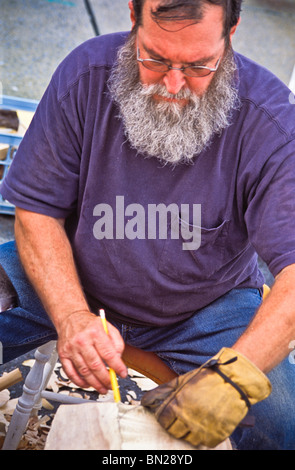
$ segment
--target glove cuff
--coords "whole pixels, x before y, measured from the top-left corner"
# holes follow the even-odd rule
[[[252,405],[267,398],[270,394],[272,389],[270,381],[262,371],[255,366],[252,362],[239,352],[229,348],[222,348],[218,354],[204,364],[202,367],[212,369],[221,376],[225,381],[233,386],[240,394],[242,398],[246,402],[248,409]]]

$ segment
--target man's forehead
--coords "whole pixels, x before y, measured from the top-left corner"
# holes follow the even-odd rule
[[[223,32],[224,11],[222,6],[208,3],[201,4],[199,8],[188,10],[180,10],[176,8],[172,8],[168,11],[159,13],[159,8],[172,5],[171,0],[144,0],[142,12],[142,26],[144,27],[151,22],[158,25],[158,27],[169,32],[177,32],[182,29],[195,25],[201,22],[208,13],[214,11],[213,21],[216,21],[216,15],[217,17]]]
[[[159,8],[157,7],[162,7],[171,6],[172,2],[172,0],[143,0],[142,3],[144,7],[148,5],[152,10],[156,10]],[[182,2],[180,3],[185,4],[185,2]],[[190,3],[191,5],[191,2]],[[197,5],[197,2],[196,3]]]
[[[158,7],[169,3],[168,2],[167,0],[143,0],[143,6],[145,7],[149,7],[149,8],[154,10],[158,8]]]
[[[177,22],[180,27],[178,31],[173,31],[165,29],[155,21],[151,14],[153,8],[158,5],[162,4],[161,0],[145,0],[142,18],[142,23],[139,29],[139,35],[146,45],[165,58],[165,49],[169,48],[169,52],[180,50],[189,58],[184,62],[192,62],[197,59],[199,54],[204,55],[213,55],[220,50],[224,43],[223,30],[223,9],[221,6],[211,5],[205,9],[203,19],[192,24],[192,20],[179,21]],[[174,19],[170,24],[175,23]]]
[[[204,9],[206,9],[206,3],[195,4],[191,2],[186,3],[181,1],[179,6],[176,4],[180,2],[174,2],[170,0],[143,0],[142,16],[153,16],[154,20],[160,23],[167,24],[172,21],[166,19],[176,16],[180,19],[176,22],[182,23],[185,18],[189,17],[189,21],[191,24],[200,21],[202,18]]]

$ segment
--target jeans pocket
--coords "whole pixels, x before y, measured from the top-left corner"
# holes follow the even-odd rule
[[[225,243],[227,238],[230,221],[225,220],[218,226],[213,228],[197,227],[189,224],[186,233],[193,233],[199,230],[200,240],[197,248],[195,250],[192,242],[192,249],[188,249],[190,245],[185,237],[185,240],[182,235],[178,239],[168,238],[165,242],[163,250],[159,260],[158,267],[159,271],[172,279],[185,284],[197,283],[213,277],[222,268],[224,261]],[[180,224],[184,223],[180,219]],[[184,233],[180,229],[180,234]]]

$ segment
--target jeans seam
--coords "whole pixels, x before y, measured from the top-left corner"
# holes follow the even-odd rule
[[[166,354],[159,352],[154,352],[158,357],[168,364],[169,367],[174,371],[179,374],[176,369],[178,369],[175,366],[176,362],[175,360],[171,360],[164,355]]]
[[[56,336],[56,333],[52,332],[50,333],[42,334],[32,337],[32,339],[28,340],[27,341],[15,344],[10,344],[7,346],[5,346],[5,350],[7,348],[12,348],[24,346],[34,343],[40,340],[41,339],[49,338],[52,336]]]
[[[132,329],[129,325],[123,324],[121,326],[121,334],[124,341],[127,342],[127,338],[128,332],[132,330]]]

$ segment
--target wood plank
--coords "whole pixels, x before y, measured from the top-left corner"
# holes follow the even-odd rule
[[[23,380],[23,378],[20,369],[17,368],[10,372],[5,374],[1,377],[0,378],[0,391],[1,391],[10,387]]]
[[[78,405],[61,405],[58,410],[53,421],[46,443],[45,450],[208,450],[202,446],[197,448],[182,440],[175,439],[166,432],[147,409],[139,405],[128,405],[120,403],[89,403]],[[231,441],[227,440],[214,450],[231,450]]]

